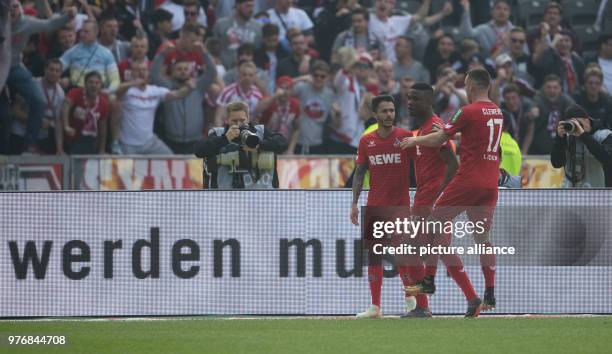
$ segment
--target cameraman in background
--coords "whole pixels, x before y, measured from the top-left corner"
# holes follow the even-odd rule
[[[564,113],[563,118],[557,125],[557,134],[551,154],[551,162],[554,168],[565,168],[565,176],[563,184],[563,188],[591,188],[612,187],[612,131],[605,129],[599,121],[593,120],[583,108],[574,104],[568,107]]]
[[[281,134],[265,130],[263,125],[254,125],[249,122],[249,109],[247,104],[243,102],[232,102],[225,107],[226,126],[211,129],[207,138],[195,144],[195,155],[200,158],[205,158],[204,171],[205,187],[215,189],[263,189],[278,188],[279,184],[276,168],[276,155],[285,151],[288,146],[287,139]]]

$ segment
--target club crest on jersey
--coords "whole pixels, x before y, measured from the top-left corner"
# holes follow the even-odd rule
[[[462,111],[461,107],[453,116],[450,121],[452,122],[450,123],[455,123],[457,119],[458,119],[462,112]]]
[[[374,140],[368,142],[368,147],[375,147],[376,145]]]
[[[393,146],[397,148],[400,147],[401,141],[399,138],[396,138],[394,143]]]

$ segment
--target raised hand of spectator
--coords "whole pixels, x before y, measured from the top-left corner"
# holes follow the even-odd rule
[[[534,120],[538,118],[540,114],[540,111],[538,107],[536,106],[535,106],[531,108],[528,113],[528,116],[530,120]]]
[[[195,90],[197,86],[197,81],[194,77],[186,82],[186,87],[187,85],[190,89],[191,90]]]
[[[452,14],[454,9],[451,3],[452,2],[446,2],[443,7],[442,12],[444,16],[445,17],[446,17]],[[469,0],[468,2],[468,8],[469,6]]]
[[[68,14],[68,15],[71,20],[75,18],[78,12],[77,8],[74,6],[69,7],[65,8],[65,13]]]
[[[138,19],[134,19],[133,24],[133,25],[137,30],[144,31],[143,25],[142,24],[140,20]]]
[[[470,1],[468,0],[460,0],[460,3],[463,7],[465,11],[469,11],[470,7]]]
[[[204,44],[200,41],[197,41],[193,43],[194,49],[195,49],[203,53],[207,52],[206,51],[206,48]]]
[[[506,69],[502,67],[497,69],[497,79],[501,81],[501,82],[505,82],[508,78],[508,73]]]
[[[545,38],[550,32],[550,27],[548,23],[544,22],[543,21],[540,25],[540,36],[541,38]]]
[[[341,16],[349,14],[351,12],[348,8],[344,7],[342,8],[336,12],[336,17],[341,17]]]

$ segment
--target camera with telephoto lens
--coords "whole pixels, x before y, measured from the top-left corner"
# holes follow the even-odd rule
[[[239,135],[241,144],[250,148],[255,148],[259,145],[260,141],[260,139],[258,135],[254,133],[249,130],[249,126],[245,124],[239,126],[240,133]]]
[[[576,129],[577,128],[575,123],[571,121],[567,120],[569,121],[564,121],[562,122],[564,130],[568,133],[570,134],[574,132]]]

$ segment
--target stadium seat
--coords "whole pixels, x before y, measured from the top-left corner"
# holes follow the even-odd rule
[[[594,24],[597,16],[597,12],[601,1],[597,0],[564,0],[562,4],[565,16],[570,22],[573,26],[592,25]]]
[[[598,44],[598,40],[600,33],[596,31],[590,26],[574,26],[573,29],[577,37],[582,45],[582,52],[589,51],[596,51]]]
[[[544,10],[548,2],[545,0],[518,0],[518,5],[519,22],[524,24],[525,27],[531,27],[539,24],[542,20]]]

